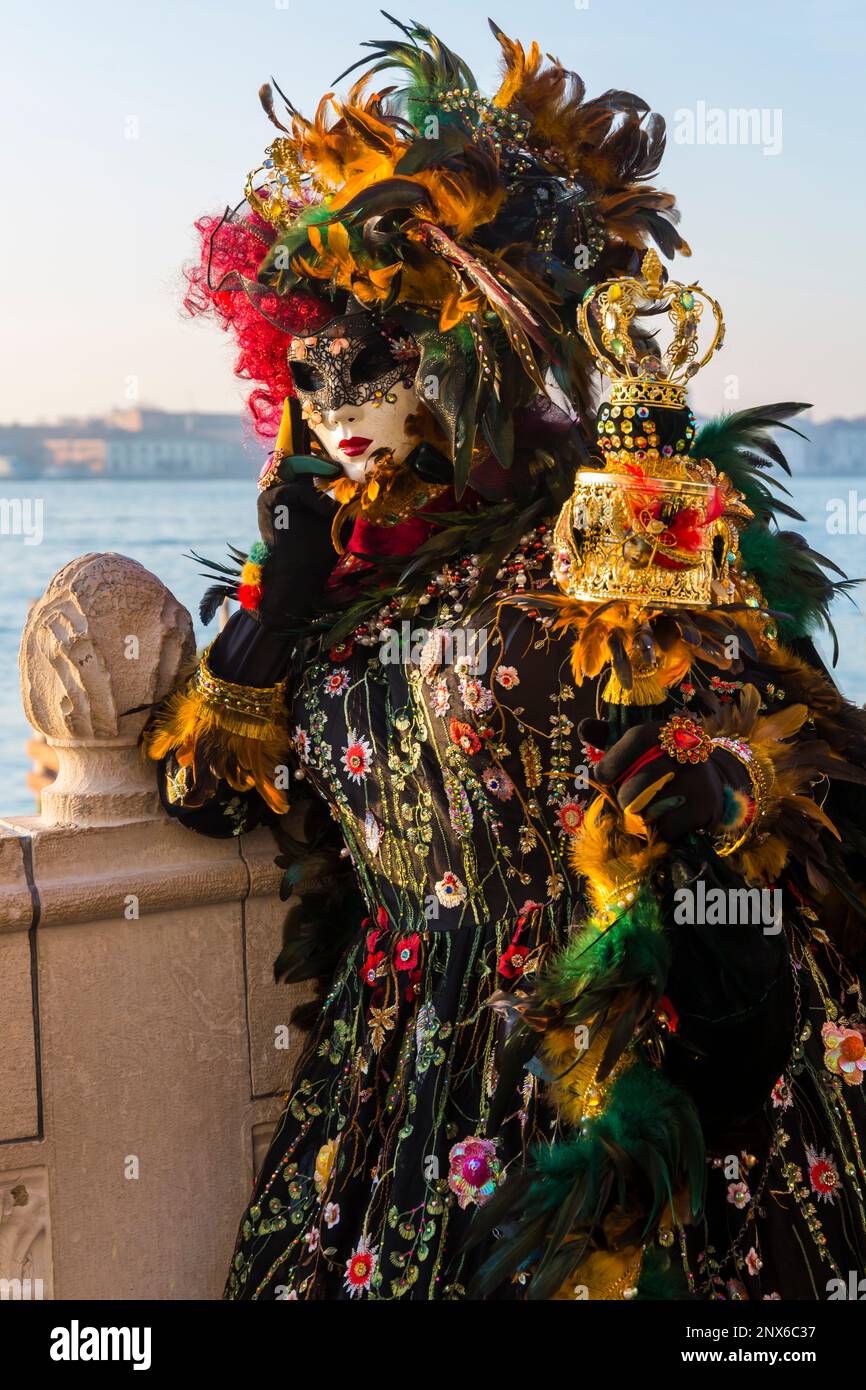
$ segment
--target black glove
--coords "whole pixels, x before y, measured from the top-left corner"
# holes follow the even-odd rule
[[[750,792],[751,785],[748,772],[739,760],[724,750],[715,747],[706,758],[704,749],[700,750],[701,761],[695,763],[679,761],[661,748],[658,737],[671,721],[647,721],[633,727],[612,743],[612,730],[606,721],[586,718],[578,727],[579,736],[586,746],[605,752],[594,768],[594,780],[606,787],[624,811],[630,809],[644,818],[669,845],[697,831],[715,832],[721,825],[726,785],[736,792]],[[682,731],[682,740],[688,747],[697,736],[687,728]],[[689,726],[698,727],[686,716]]]
[[[286,481],[277,481],[259,495],[258,518],[260,533],[270,552],[262,570],[262,594],[257,612],[258,621],[266,628],[279,631],[309,617],[321,602],[326,582],[336,562],[336,555],[331,539],[331,525],[338,506],[328,496],[316,490],[310,476]]]
[[[337,504],[316,490],[311,477],[281,479],[278,475],[274,483],[260,494],[258,504],[259,530],[270,551],[262,567],[262,594],[255,614],[243,609],[233,614],[209,651],[208,664],[216,677],[249,686],[270,687],[286,677],[295,643],[290,628],[313,613],[337,558],[331,541],[331,523]]]

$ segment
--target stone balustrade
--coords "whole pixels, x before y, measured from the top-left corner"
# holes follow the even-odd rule
[[[155,576],[123,555],[91,554],[76,559],[58,573],[29,616],[20,646],[22,696],[29,719],[56,752],[58,776],[42,794],[42,815],[0,820],[0,1280],[31,1280],[5,1291],[49,1298],[183,1299],[219,1297],[241,1212],[291,1074],[295,1039],[282,1046],[297,993],[272,982],[282,917],[272,837],[265,831],[223,841],[196,835],[166,817],[158,801],[153,768],[139,755],[137,740],[149,707],[175,685],[195,656],[191,616]]]

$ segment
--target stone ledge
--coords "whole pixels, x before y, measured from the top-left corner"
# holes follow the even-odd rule
[[[40,927],[125,918],[130,894],[138,898],[137,915],[270,895],[277,891],[281,875],[273,860],[277,848],[269,831],[262,829],[234,840],[209,839],[166,819],[128,825],[97,827],[45,826],[38,816],[7,819],[0,834],[0,871],[4,880],[0,893],[0,931],[19,931],[33,924],[34,900],[24,860],[29,847],[33,886],[38,896]]]

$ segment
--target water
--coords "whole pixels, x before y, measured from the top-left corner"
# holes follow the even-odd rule
[[[195,617],[199,642],[206,636],[197,618],[198,599],[206,584],[195,563],[183,557],[191,547],[209,558],[223,560],[227,541],[245,550],[257,536],[255,484],[244,480],[182,481],[132,481],[104,479],[83,481],[51,480],[41,485],[44,510],[44,538],[40,545],[25,545],[21,536],[0,535],[0,770],[3,815],[33,812],[33,799],[24,782],[29,766],[23,743],[31,735],[21,707],[17,670],[18,645],[30,602],[42,593],[53,574],[71,559],[86,552],[111,550],[133,557],[159,576]],[[797,477],[792,483],[794,505],[810,520],[801,528],[811,544],[852,576],[866,575],[866,549],[862,535],[828,535],[826,522],[828,498],[846,498],[857,480],[851,477]],[[856,606],[842,598],[833,612],[841,649],[836,678],[844,692],[858,703],[866,703],[866,588],[855,594]],[[823,638],[818,642],[826,661],[830,659],[830,642]],[[33,483],[20,485],[18,495],[38,490]],[[13,496],[12,485],[6,482],[3,493]]]

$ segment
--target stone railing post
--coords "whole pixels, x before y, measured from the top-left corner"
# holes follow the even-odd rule
[[[81,556],[59,571],[29,615],[21,643],[20,666],[26,714],[56,752],[58,777],[42,794],[42,815],[0,817],[0,1298],[102,1299],[219,1298],[241,1213],[289,1084],[299,1040],[288,1022],[305,991],[276,985],[273,974],[283,916],[273,836],[267,828],[224,838],[196,834],[160,809],[154,764],[141,759],[137,745],[146,710],[180,682],[195,656],[191,617],[159,579],[130,558],[108,553]]]
[[[28,719],[58,753],[57,779],[42,791],[42,821],[47,825],[115,825],[151,819],[159,813],[153,769],[142,762],[136,743],[147,714],[125,712],[160,700],[177,682],[179,674],[195,657],[195,641],[190,615],[160,580],[136,561],[113,552],[80,556],[60,570],[29,614],[22,638],[19,657],[23,703]]]

